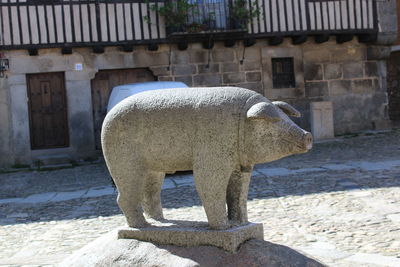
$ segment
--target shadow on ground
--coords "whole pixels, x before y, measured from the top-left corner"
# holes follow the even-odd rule
[[[400,187],[400,172],[391,171],[363,172],[356,170],[349,171],[334,171],[319,173],[308,173],[288,176],[272,177],[267,178],[260,176],[253,177],[250,186],[248,199],[268,199],[287,196],[316,194],[352,190],[361,190],[371,188],[377,188]],[[84,219],[102,216],[104,217],[122,214],[116,203],[116,194],[95,198],[78,199],[60,202],[51,202],[39,204],[6,204],[0,205],[0,225],[20,224],[24,223],[79,219]],[[201,206],[201,202],[198,196],[197,192],[193,186],[183,186],[175,189],[167,189],[162,191],[163,208],[180,208],[196,206]]]

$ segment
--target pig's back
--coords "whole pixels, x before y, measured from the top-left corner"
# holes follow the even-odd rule
[[[236,108],[242,106],[251,96],[258,95],[256,92],[241,88],[233,87],[202,87],[198,88],[183,88],[169,89],[146,91],[132,96],[125,100],[124,106],[129,109],[134,105],[135,109],[146,110],[159,110],[184,109],[197,110],[201,108],[208,109],[214,107],[219,107],[223,106],[227,109],[232,108]]]
[[[107,115],[105,121],[110,119],[122,122],[128,120],[138,123],[146,123],[147,127],[154,122],[155,123],[163,122],[163,124],[181,124],[185,122],[192,123],[195,116],[198,119],[216,120],[216,116],[220,117],[225,115],[225,119],[237,116],[245,105],[248,99],[254,96],[262,96],[255,92],[246,89],[234,87],[209,87],[207,88],[184,88],[157,90],[143,92],[132,96],[124,100],[114,107]]]

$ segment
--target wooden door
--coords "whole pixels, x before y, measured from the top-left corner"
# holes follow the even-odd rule
[[[102,70],[95,74],[95,78],[91,81],[92,95],[93,114],[94,122],[94,127],[95,141],[96,149],[101,149],[101,142],[100,137],[102,124],[106,114],[108,101],[112,90],[115,86],[131,83],[150,81],[154,81],[156,78],[149,69],[123,69],[121,70]]]
[[[64,73],[60,72],[54,73],[28,74],[27,77],[27,84],[29,104],[30,126],[31,148],[34,149],[42,149],[63,147],[67,147],[69,143],[66,98]]]

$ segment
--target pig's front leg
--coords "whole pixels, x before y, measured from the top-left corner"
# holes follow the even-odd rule
[[[229,181],[227,192],[228,217],[232,224],[237,225],[244,225],[248,223],[247,208],[247,199],[249,187],[250,180],[252,172],[253,166],[245,168],[237,168],[232,174]]]
[[[217,230],[222,230],[230,227],[228,220],[226,208],[226,192],[229,180],[229,176],[232,171],[233,167],[211,166],[214,164],[209,161],[210,165],[203,162],[197,166],[194,166],[194,176],[196,187],[203,204],[207,217],[210,228]]]

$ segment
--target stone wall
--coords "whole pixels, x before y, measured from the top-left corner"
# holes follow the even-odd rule
[[[350,132],[355,132],[382,127],[387,119],[386,71],[385,56],[386,47],[377,47],[367,46],[354,41],[341,45],[337,45],[332,41],[321,45],[311,44],[303,46],[303,50],[305,89],[305,98],[311,101],[315,101],[328,100],[333,102],[333,106],[335,130],[335,134],[342,134]]]
[[[389,116],[391,120],[400,121],[400,51],[392,53],[388,62],[388,88],[389,108]]]
[[[387,120],[386,69],[385,61],[388,54],[388,48],[383,46],[368,46],[355,40],[338,46],[334,38],[324,44],[317,44],[309,37],[309,41],[301,45],[292,45],[289,38],[280,46],[267,46],[265,41],[258,41],[254,46],[245,48],[243,65],[241,61],[243,54],[243,45],[238,45],[232,48],[224,48],[222,43],[218,43],[211,51],[203,49],[200,44],[192,44],[187,51],[173,50],[171,56],[171,66],[163,65],[150,68],[160,80],[172,80],[184,82],[190,86],[201,86],[234,85],[254,90],[263,94],[271,100],[284,100],[292,104],[302,111],[304,117],[294,120],[306,129],[310,129],[310,114],[309,103],[316,101],[332,101],[334,109],[335,134],[341,134],[379,128],[384,126]],[[273,57],[294,57],[296,88],[289,88],[273,89],[271,62]]]
[[[263,94],[272,100],[284,100],[292,104],[303,113],[303,118],[294,120],[306,129],[310,129],[310,101],[332,101],[334,109],[334,125],[336,134],[373,129],[387,119],[386,72],[385,58],[388,53],[386,47],[365,45],[354,41],[338,45],[333,38],[328,42],[318,45],[310,37],[307,42],[301,45],[292,45],[290,39],[286,39],[281,46],[268,46],[266,40],[258,40],[256,44],[245,49],[241,43],[231,48],[224,47],[223,43],[216,43],[212,50],[203,49],[200,44],[190,44],[188,50],[180,51],[173,45],[170,52],[170,45],[161,45],[157,51],[149,51],[143,46],[135,47],[134,52],[123,52],[119,47],[107,47],[103,54],[94,54],[90,48],[73,49],[73,55],[62,55],[59,49],[41,49],[38,56],[29,56],[27,51],[6,51],[4,56],[10,60],[10,69],[7,73],[8,79],[0,79],[0,152],[4,151],[9,162],[30,163],[40,156],[52,154],[67,154],[75,158],[81,158],[94,154],[94,140],[91,89],[90,81],[99,70],[137,68],[150,68],[160,81],[171,80],[182,81],[191,86],[207,86],[234,85],[254,90]],[[29,115],[28,111],[26,73],[56,72],[61,71],[65,73],[69,127],[70,147],[44,150],[30,150]],[[296,88],[273,89],[272,80],[271,59],[275,57],[294,57]],[[84,66],[82,72],[73,69],[78,62]]]

